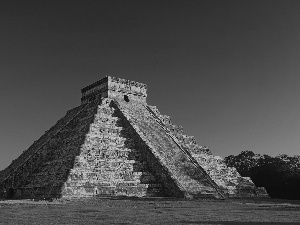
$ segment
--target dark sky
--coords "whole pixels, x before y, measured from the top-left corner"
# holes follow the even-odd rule
[[[1,0],[0,5],[0,70],[1,80],[0,97],[1,101],[0,120],[0,170],[7,166],[36,140],[70,109],[80,104],[80,89],[108,75],[119,77],[148,84],[148,104],[157,106],[161,113],[171,116],[173,123],[183,126],[187,134],[195,136],[199,145],[209,146],[214,155],[226,156],[239,153],[244,150],[251,150],[256,153],[273,155],[284,154],[293,155],[300,153],[300,1],[281,0],[215,1],[211,0],[201,1],[166,1],[122,0],[93,1],[81,0],[59,1]]]

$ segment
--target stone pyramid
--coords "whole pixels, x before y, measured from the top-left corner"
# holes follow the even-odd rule
[[[108,76],[82,89],[81,105],[70,110],[52,127],[47,131],[4,170],[0,174],[0,196],[8,198],[29,198],[40,199],[112,196],[161,197],[196,198],[214,198],[268,196],[263,188],[257,188],[249,178],[241,177],[234,168],[228,168],[220,157],[213,156],[208,149],[197,145],[194,138],[185,134],[182,127],[172,124],[169,116],[161,115],[157,108],[146,104],[146,95],[147,85],[140,83]]]

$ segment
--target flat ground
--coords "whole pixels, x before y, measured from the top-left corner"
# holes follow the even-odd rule
[[[232,199],[223,201],[211,200],[197,200],[159,199],[120,199],[99,198],[92,199],[65,201],[55,201],[51,202],[43,201],[21,200],[0,200],[0,224],[102,224],[234,224],[300,224],[300,201],[265,199]]]

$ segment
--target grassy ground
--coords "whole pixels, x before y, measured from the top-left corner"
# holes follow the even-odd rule
[[[43,201],[19,200],[4,200],[0,201],[0,224],[234,224],[300,224],[300,201],[281,200],[271,199],[232,199],[223,201],[205,200],[193,200],[193,201],[173,199],[109,199],[100,198],[96,199],[90,199],[66,201],[55,201],[51,202]]]

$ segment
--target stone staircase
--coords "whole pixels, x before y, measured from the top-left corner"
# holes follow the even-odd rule
[[[62,196],[66,198],[92,196],[135,196],[137,197],[162,196],[162,186],[148,169],[147,161],[143,160],[141,152],[136,147],[128,131],[129,128],[115,112],[115,108],[110,106],[110,100],[107,99],[99,106],[93,122],[91,123],[89,131],[86,135],[85,140],[80,149],[80,154],[76,157],[74,165],[63,188]]]
[[[227,167],[223,160],[221,156],[213,156],[208,148],[201,146],[197,145],[195,138],[191,136],[186,135],[182,127],[172,124],[170,117],[165,115],[161,115],[157,108],[154,106],[149,106],[151,109],[167,128],[179,141],[183,147],[187,149],[191,154],[192,156],[222,190],[227,196],[232,197],[269,197],[265,189],[261,187],[256,187],[249,177],[243,177],[237,172],[235,168],[231,167]]]
[[[116,106],[132,126],[134,130],[146,145],[149,150],[145,150],[145,154],[150,151],[152,156],[146,159],[154,165],[151,166],[153,171],[157,170],[160,171],[156,174],[160,177],[165,188],[170,192],[172,196],[183,196],[187,198],[196,198],[200,197],[213,198],[225,198],[224,194],[214,182],[201,167],[193,157],[184,149],[182,149],[175,137],[169,134],[165,127],[151,112],[146,105],[135,103],[128,103],[120,101],[114,101]],[[161,165],[162,169],[158,170],[158,164]],[[160,163],[155,163],[156,160]]]

